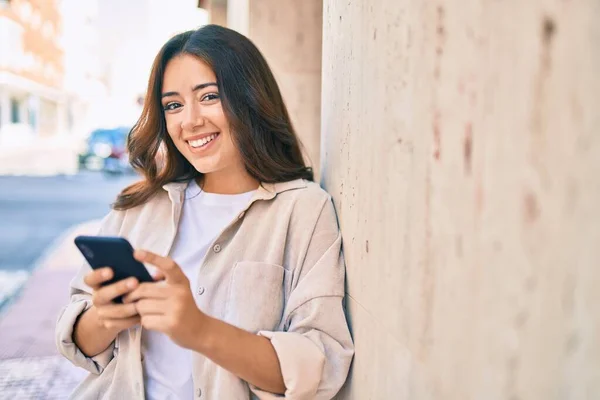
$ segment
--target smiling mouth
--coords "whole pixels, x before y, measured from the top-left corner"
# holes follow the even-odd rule
[[[206,146],[220,135],[219,134],[218,132],[204,138],[196,140],[193,140],[187,141],[189,145],[193,148],[201,148]]]

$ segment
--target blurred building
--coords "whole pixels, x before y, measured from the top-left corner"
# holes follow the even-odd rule
[[[208,12],[198,8],[196,0],[57,0],[0,0],[0,173],[45,174],[75,172],[77,153],[85,147],[84,141],[95,129],[109,129],[132,126],[140,115],[152,62],[160,47],[174,34],[207,24]]]
[[[46,136],[54,135],[65,128],[65,97],[61,91],[64,75],[64,52],[61,42],[62,21],[57,1],[29,0],[1,0],[0,5],[0,143],[18,141],[33,135]]]

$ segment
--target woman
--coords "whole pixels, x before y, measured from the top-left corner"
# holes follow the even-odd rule
[[[62,312],[57,325],[57,344],[62,354],[91,373],[74,392],[73,398],[137,399],[243,399],[254,398],[327,399],[333,397],[345,381],[354,350],[343,311],[344,273],[340,234],[330,196],[312,181],[312,171],[303,162],[300,146],[273,75],[259,51],[247,38],[229,29],[211,25],[176,36],[164,45],[154,62],[143,112],[132,132],[128,146],[133,165],[146,179],[123,190],[109,215],[104,219],[100,234],[126,237],[136,249],[135,257],[155,271],[155,283],[140,283],[132,278],[101,287],[113,275],[110,267],[94,271],[86,265],[71,283],[71,300]],[[123,304],[112,303],[111,299],[124,294]],[[164,157],[157,163],[159,150]]]

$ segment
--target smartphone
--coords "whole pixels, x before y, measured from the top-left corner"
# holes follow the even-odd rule
[[[152,282],[153,278],[144,265],[133,257],[133,248],[129,242],[124,238],[120,237],[96,236],[77,236],[74,240],[75,244],[93,269],[98,269],[104,267],[111,267],[114,273],[113,278],[102,285],[108,285],[127,278],[134,277],[140,282]],[[117,303],[122,303],[122,298],[120,296],[112,300]]]

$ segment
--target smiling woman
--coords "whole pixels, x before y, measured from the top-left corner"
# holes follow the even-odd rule
[[[213,180],[220,180],[224,175],[236,178],[230,184],[233,191],[239,178],[268,183],[283,182],[301,178],[313,180],[312,168],[305,166],[300,145],[273,74],[258,49],[244,36],[232,30],[212,25],[181,34],[168,41],[156,57],[152,68],[145,104],[140,118],[130,134],[129,149],[133,166],[147,178],[125,189],[115,204],[115,209],[127,209],[144,203],[166,183],[176,181],[186,181],[193,178],[201,180],[204,190],[210,190]],[[166,149],[166,161],[161,169],[157,163],[156,155],[163,142]],[[238,170],[242,175],[228,173]]]
[[[211,25],[178,35],[165,44],[154,61],[143,112],[131,133],[128,145],[134,166],[144,175],[144,180],[124,189],[101,228],[101,235],[125,237],[136,250],[135,258],[156,271],[153,282],[140,283],[131,277],[105,286],[114,274],[110,266],[94,270],[85,264],[71,283],[71,301],[62,311],[56,330],[56,342],[63,356],[92,373],[75,391],[72,398],[183,399],[248,399],[255,398],[332,399],[345,381],[353,354],[353,345],[343,310],[345,268],[341,248],[341,236],[331,198],[313,179],[312,170],[304,164],[300,146],[273,75],[257,48],[245,37],[229,29]],[[122,295],[123,303],[115,304],[112,300]]]

